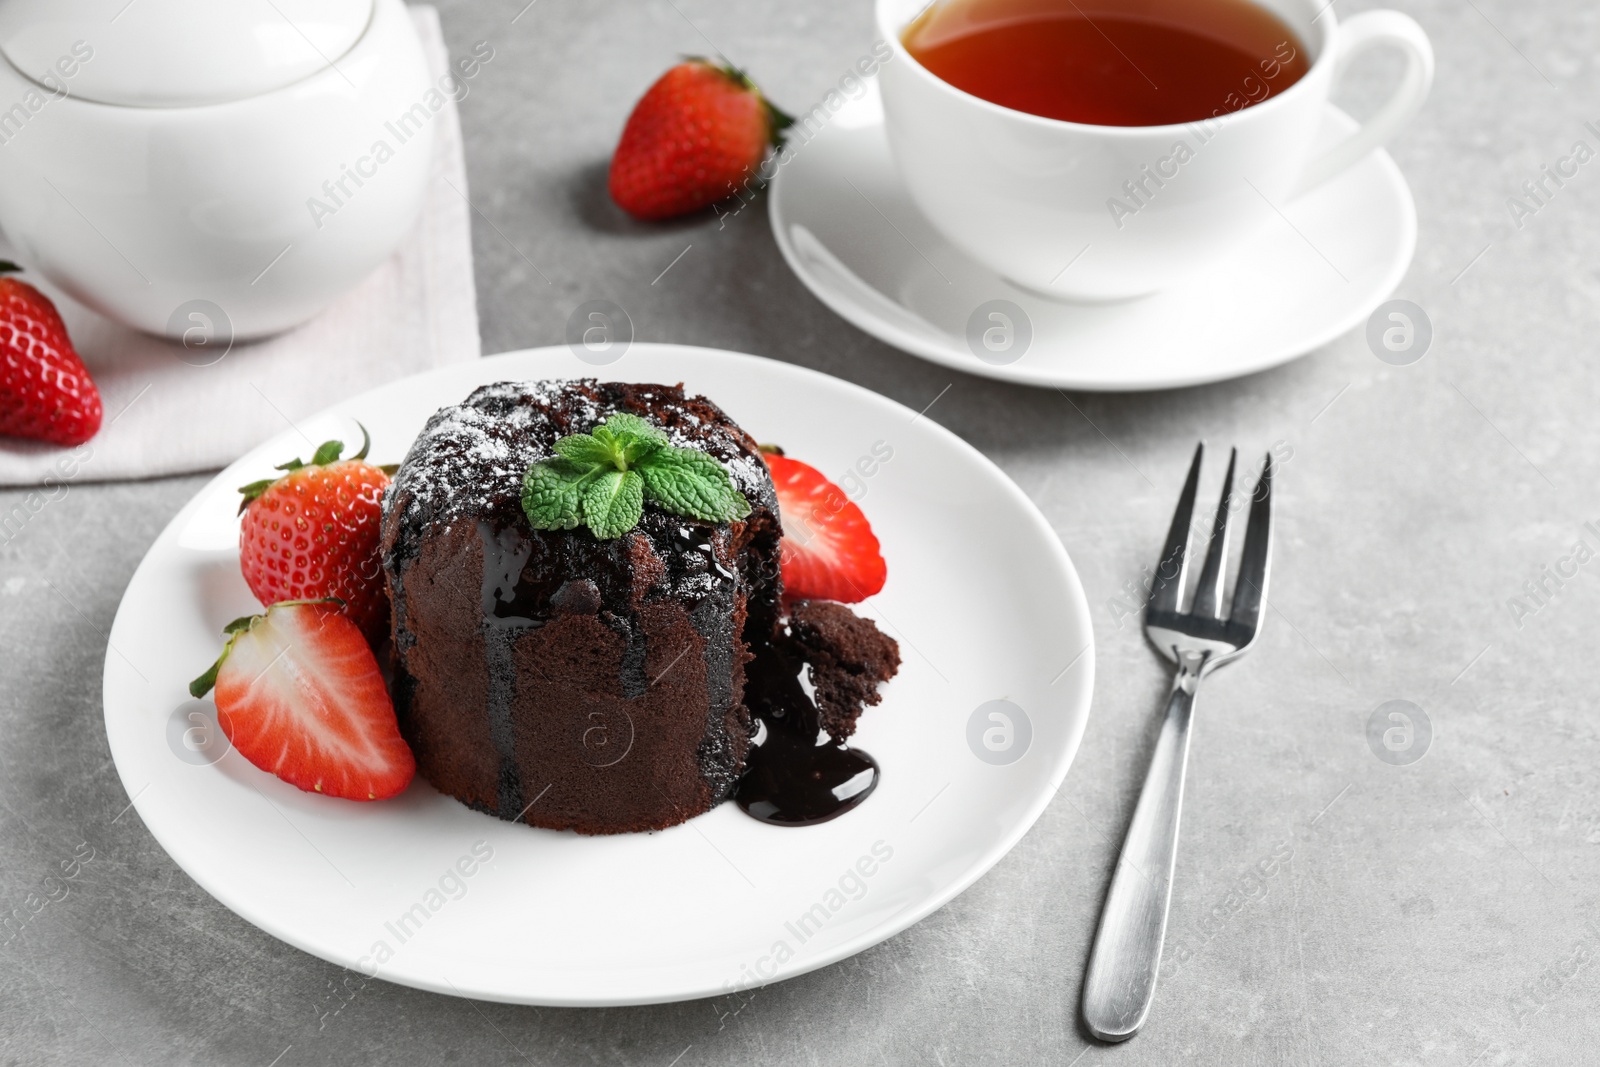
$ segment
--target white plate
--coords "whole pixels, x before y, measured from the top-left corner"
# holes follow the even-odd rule
[[[926,418],[867,390],[809,370],[736,353],[638,343],[610,367],[586,367],[565,346],[509,354],[401,380],[344,402],[257,448],[215,478],[169,523],[132,578],[112,628],[104,675],[105,726],[117,768],[140,817],[176,863],[226,906],[269,933],[324,959],[371,974],[379,942],[393,953],[376,974],[404,985],[492,1000],[550,1005],[622,1005],[704,997],[799,974],[854,954],[906,928],[953,898],[1000,859],[1034,822],[1064,777],[1087,721],[1094,666],[1089,610],[1075,570],[1050,526],[1020,490],[976,450]],[[216,657],[222,624],[257,608],[237,570],[236,488],[330,436],[350,441],[358,418],[371,430],[376,461],[399,461],[433,410],[497,379],[598,376],[619,380],[679,382],[714,399],[760,440],[773,441],[838,478],[880,441],[893,450],[859,496],[889,560],[888,586],[863,609],[901,642],[904,668],[862,720],[857,741],[883,765],[881,786],[860,808],[821,826],[782,829],[757,822],[729,803],[668,832],[592,839],[497,821],[439,794],[420,779],[396,800],[364,805],[299,792],[228,751],[212,765],[182,741],[188,712],[212,706],[186,700],[186,684]],[[992,766],[968,748],[968,720],[982,703],[1010,699],[1031,720],[1031,743],[1014,763]],[[446,874],[475,849],[493,854],[467,878]]]
[[[842,108],[813,139],[790,150],[771,191],[770,220],[779,246],[790,267],[822,302],[858,328],[906,352],[970,373],[1023,384],[1097,391],[1151,390],[1213,382],[1264,370],[1314,350],[1359,324],[1390,295],[1410,264],[1416,240],[1415,210],[1409,189],[1389,155],[1378,150],[1327,184],[1277,210],[1263,201],[1262,212],[1273,214],[1259,234],[1197,279],[1145,298],[1108,304],[1064,303],[1033,295],[964,256],[938,233],[911,202],[894,169],[875,84],[866,95]],[[999,298],[1019,306],[1031,328],[1031,340],[1014,362],[990,363],[977,357],[967,341],[968,321],[980,305]],[[1355,128],[1354,120],[1330,105],[1318,144],[1327,144]]]

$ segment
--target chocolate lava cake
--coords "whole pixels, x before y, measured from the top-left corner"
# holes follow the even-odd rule
[[[772,481],[755,441],[711,402],[674,386],[574,381],[493,383],[433,415],[383,496],[383,563],[393,610],[394,694],[400,725],[423,775],[442,791],[483,812],[543,827],[599,834],[667,828],[708,810],[734,793],[757,727],[745,699],[746,665],[760,651],[780,646],[813,665],[813,686],[832,703],[819,719],[840,742],[899,662],[894,642],[842,607],[795,608],[794,636],[785,622],[779,561],[781,529]],[[617,413],[638,416],[665,432],[672,446],[700,450],[721,463],[750,510],[742,519],[711,523],[646,505],[636,527],[607,540],[586,529],[534,529],[523,509],[523,479],[531,464],[551,459],[557,439],[587,432]]]

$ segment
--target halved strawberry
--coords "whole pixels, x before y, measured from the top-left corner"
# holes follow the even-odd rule
[[[343,612],[337,599],[286,602],[271,605],[264,614],[236,619],[223,630],[230,636],[218,661],[189,687],[196,699],[215,686],[219,725],[232,744],[252,764],[305,791],[358,800],[384,799],[402,793],[415,773],[415,759],[398,730],[395,712],[373,653],[357,625]]]
[[[762,450],[775,486],[783,528],[781,567],[785,596],[795,599],[823,599],[849,603],[861,601],[883,589],[887,570],[878,541],[860,508],[837,486],[812,467],[765,445]]]

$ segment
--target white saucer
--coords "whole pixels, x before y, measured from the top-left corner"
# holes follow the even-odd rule
[[[972,884],[1022,837],[1060,786],[1088,720],[1094,658],[1089,608],[1075,570],[1046,518],[996,466],[934,421],[853,384],[784,363],[709,349],[638,343],[605,367],[582,362],[565,346],[496,356],[392,382],[296,424],[313,441],[348,435],[359,418],[371,432],[377,462],[399,461],[434,409],[497,379],[603,376],[612,380],[678,382],[712,397],[743,427],[840,479],[853,468],[866,488],[857,498],[881,540],[889,568],[886,588],[859,608],[900,641],[903,667],[863,717],[855,741],[882,765],[881,785],[861,806],[824,825],[785,829],[751,820],[730,802],[667,832],[592,838],[499,821],[442,796],[420,778],[394,800],[364,805],[302,792],[253,767],[224,743],[195,746],[216,729],[211,703],[188,700],[185,685],[214,659],[227,620],[259,609],[239,575],[237,489],[306,447],[293,429],[251,451],[203,487],[156,540],[130,582],[111,630],[104,674],[105,729],[118,771],[140,819],[181,868],[227,907],[274,936],[351,970],[445,994],[541,1005],[625,1005],[711,996],[801,974],[858,952],[908,927]],[[366,984],[352,975],[324,1010],[339,1009]]]
[[[1244,246],[1192,281],[1149,297],[1111,304],[1059,303],[1023,290],[965,256],[936,232],[909,199],[893,166],[875,84],[867,95],[843,107],[811,141],[796,145],[774,181],[769,214],[778,245],[791,268],[821,301],[860,329],[912,354],[974,374],[1025,384],[1097,391],[1151,390],[1226,380],[1272,367],[1314,350],[1359,324],[1390,295],[1410,264],[1416,240],[1415,209],[1408,186],[1387,152],[1377,151],[1328,183],[1290,203]],[[1033,332],[1027,350],[1012,363],[979,360],[967,341],[968,320],[980,305],[999,298],[1021,307]],[[1319,143],[1329,143],[1355,128],[1353,119],[1329,105]]]

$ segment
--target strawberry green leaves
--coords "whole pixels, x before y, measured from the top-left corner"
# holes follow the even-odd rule
[[[295,458],[272,469],[291,473],[309,466],[324,466],[340,461],[345,445],[341,440],[328,440],[318,447],[309,463]],[[242,514],[249,505],[279,481],[283,475],[256,481],[239,488],[242,497],[237,514]],[[361,430],[363,439],[361,449],[349,459],[357,461],[367,458],[371,443],[369,433],[358,420],[357,425]],[[392,475],[395,468],[383,467],[384,472]]]
[[[566,436],[554,444],[555,457],[532,464],[524,477],[522,505],[535,529],[572,529],[583,523],[602,540],[618,537],[637,526],[647,500],[666,511],[712,522],[731,521],[749,515],[750,505],[734,487],[724,466],[705,452],[671,445],[664,432],[637,416],[616,413],[589,433]]]

